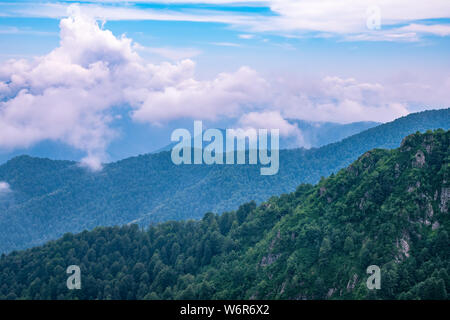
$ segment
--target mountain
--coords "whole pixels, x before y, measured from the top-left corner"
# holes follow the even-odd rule
[[[381,124],[376,122],[356,122],[347,124],[343,124],[328,122],[315,122],[300,120],[288,119],[287,121],[291,124],[296,126],[300,129],[304,145],[308,147],[320,147],[332,143],[340,141],[350,136],[374,127]],[[290,149],[298,147],[298,137],[280,137],[279,145],[281,149]],[[179,142],[173,142],[164,147],[157,150],[154,153],[165,151],[170,151]],[[224,129],[219,129],[225,137],[226,132]],[[193,138],[190,145],[193,145]]]
[[[164,141],[168,141],[172,131],[178,127],[187,127],[192,126],[192,122],[187,121],[182,123],[178,123],[169,127],[158,127],[153,129],[141,124],[134,124],[122,123],[123,127],[112,127],[120,134],[108,147],[106,152],[109,156],[109,161],[117,161],[137,154],[150,153],[158,153],[164,151],[170,151],[176,143],[170,143],[163,147]],[[309,147],[319,147],[331,143],[339,141],[349,136],[373,127],[380,124],[375,122],[358,122],[346,124],[342,124],[326,122],[312,122],[297,120],[289,120],[290,123],[296,125],[301,129],[305,145]],[[35,157],[46,157],[57,160],[66,160],[79,161],[85,156],[84,152],[80,150],[58,141],[45,140],[31,147],[18,149],[13,151],[0,149],[0,165],[15,157],[25,154]],[[280,148],[291,148],[298,147],[298,142],[296,138],[280,137]]]
[[[449,129],[450,109],[416,113],[373,128],[321,148],[280,150],[280,168],[278,174],[271,176],[261,176],[259,165],[173,165],[169,152],[143,155],[108,164],[100,172],[90,172],[72,161],[58,161],[23,156],[17,157],[0,166],[0,181],[8,184],[10,189],[0,214],[0,253],[31,247],[59,237],[67,232],[79,232],[86,229],[90,230],[98,226],[109,226],[136,223],[142,226],[169,220],[200,219],[205,212],[222,212],[236,209],[238,204],[254,200],[259,203],[266,200],[271,196],[293,191],[300,183],[314,183],[348,165],[361,154],[373,148],[397,148],[403,137],[411,133],[439,128]]]
[[[302,184],[292,193],[272,198],[258,206],[253,202],[242,205],[237,210],[217,215],[209,212],[199,221],[166,222],[141,231],[136,225],[120,227],[103,227],[77,234],[66,233],[60,240],[49,242],[43,246],[1,256],[0,261],[0,299],[307,299],[448,299],[450,287],[449,217],[450,191],[450,130],[411,134],[405,138],[398,149],[390,150],[376,149],[366,152],[350,165],[315,185]],[[70,265],[79,265],[81,272],[81,290],[67,290],[66,285],[66,268]],[[367,266],[379,266],[381,278],[380,289],[369,290],[366,285]]]
[[[17,149],[13,151],[0,149],[0,165],[15,157],[25,154],[36,157],[49,157],[53,159],[57,159],[72,160],[74,161],[82,159],[84,157],[84,153],[81,151],[59,142],[51,141],[44,141],[37,144],[32,147],[27,148]]]

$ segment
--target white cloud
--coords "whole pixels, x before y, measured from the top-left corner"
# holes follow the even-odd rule
[[[138,55],[131,39],[124,36],[117,38],[109,30],[102,30],[94,20],[80,12],[79,7],[73,6],[69,17],[60,21],[60,46],[44,56],[31,60],[10,60],[0,65],[0,148],[27,147],[46,139],[61,141],[88,153],[82,164],[98,170],[105,159],[105,149],[110,141],[117,135],[109,126],[114,117],[114,108],[132,107],[132,118],[137,121],[156,123],[182,117],[193,117],[213,119],[221,115],[230,116],[239,114],[241,106],[250,106],[261,101],[266,83],[254,70],[244,67],[233,73],[223,73],[209,81],[199,81],[194,78],[195,63],[189,59],[173,63],[149,64]]]
[[[427,25],[414,23],[397,29],[399,31],[418,33],[427,33],[440,36],[446,36],[450,35],[450,25],[441,24],[429,25]]]
[[[240,33],[239,38],[244,39],[253,39],[254,37],[254,35],[250,34],[241,34]]]
[[[124,36],[116,37],[110,31],[101,29],[94,20],[73,7],[71,16],[60,21],[60,45],[48,54],[31,60],[10,60],[0,65],[0,148],[27,147],[40,141],[49,139],[63,142],[86,152],[81,164],[95,170],[101,169],[101,163],[108,159],[105,151],[108,143],[118,135],[111,127],[111,120],[117,119],[116,108],[126,108],[134,121],[158,124],[181,118],[215,120],[224,117],[239,119],[242,126],[277,126],[282,134],[301,138],[301,132],[284,120],[288,118],[322,121],[346,122],[367,120],[374,121],[388,121],[408,113],[407,105],[430,102],[444,106],[450,103],[450,78],[445,79],[423,80],[414,76],[402,76],[385,84],[359,81],[350,78],[328,77],[321,79],[292,79],[275,77],[265,78],[253,69],[244,66],[233,72],[221,73],[211,80],[199,80],[195,78],[195,63],[187,58],[173,63],[150,64],[140,57],[132,40]],[[430,96],[431,87],[434,94]]]
[[[351,33],[367,32],[367,8],[371,7],[375,5],[380,9],[382,26],[392,25],[409,21],[427,19],[444,18],[450,16],[450,2],[443,0],[432,0],[425,2],[418,0],[398,0],[394,1],[388,0],[344,0],[340,1],[328,0],[317,1],[315,0],[272,0],[268,2],[272,11],[276,12],[279,16],[271,19],[272,26],[264,24],[254,27],[261,30],[292,30],[315,31],[346,34]]]
[[[282,117],[279,111],[268,111],[266,112],[252,112],[245,114],[240,118],[239,123],[243,128],[266,129],[280,129],[280,135],[283,136],[301,135],[300,129],[295,125],[290,123]]]
[[[103,166],[102,167],[101,157],[100,157],[97,155],[89,155],[80,160],[80,166],[83,167],[87,168],[92,171],[98,171],[102,170]]]
[[[296,124],[292,124],[290,123],[282,117],[279,111],[264,111],[262,112],[251,112],[243,115],[239,120],[238,124],[244,129],[278,129],[281,137],[295,137],[295,147],[305,146],[305,143],[303,135],[301,131]]]
[[[282,79],[277,84],[277,94],[274,95],[274,100],[272,105],[280,111],[284,118],[290,118],[314,121],[327,121],[343,123],[347,123],[357,121],[377,121],[382,122],[389,121],[409,113],[406,103],[402,102],[399,97],[391,95],[387,89],[382,85],[378,83],[359,82],[351,78],[346,79],[337,77],[326,77],[319,80],[299,81],[293,82]]]
[[[110,139],[114,138],[114,132],[107,127],[110,120],[109,109],[124,102],[120,89],[123,87],[123,81],[137,65],[139,58],[130,46],[131,40],[124,37],[118,39],[109,31],[101,30],[95,22],[77,13],[68,18],[61,20],[60,46],[48,54],[31,61],[25,60],[10,60],[0,66],[0,125],[0,148],[27,147],[39,141],[47,139],[62,141],[93,154],[102,152]]]
[[[10,186],[7,182],[1,181],[0,182],[0,194],[2,193],[6,193],[11,191]]]
[[[169,4],[168,8],[163,10],[148,8],[139,8],[135,6],[121,3],[112,5],[107,3],[120,1],[88,1],[79,5],[92,16],[99,19],[114,20],[142,20],[212,22],[229,24],[245,32],[275,32],[286,35],[311,33],[321,33],[325,35],[345,35],[347,39],[363,40],[371,40],[375,37],[380,41],[384,41],[382,37],[367,29],[367,9],[375,5],[381,10],[381,29],[395,28],[399,25],[410,24],[405,28],[398,28],[396,33],[389,34],[384,38],[388,41],[405,41],[402,36],[395,37],[397,33],[411,33],[413,28],[416,34],[433,34],[448,35],[446,28],[442,31],[443,26],[422,25],[416,22],[422,20],[450,18],[450,0],[430,0],[426,1],[418,0],[339,0],[263,0],[237,1],[215,0],[169,0],[164,2]],[[9,6],[4,8],[5,14],[15,16],[49,17],[56,18],[63,17],[68,4],[61,2],[55,3],[44,3]],[[191,7],[196,4],[216,4],[233,6],[238,3],[270,8],[274,15],[222,10],[216,10]],[[192,5],[184,8],[175,10],[170,8],[170,4],[181,4]]]
[[[398,31],[398,29],[394,29],[389,31],[380,31],[368,33],[351,34],[345,37],[345,41],[376,41],[381,42],[379,41],[388,42],[416,42],[421,40],[420,36],[415,32],[406,32]]]
[[[431,25],[413,23],[402,27],[394,28],[372,32],[365,33],[351,34],[345,37],[346,40],[353,41],[377,41],[400,42],[415,42],[420,41],[422,35],[431,35],[444,37],[450,35],[450,25],[442,24],[437,24]]]
[[[254,71],[247,67],[243,67],[234,73],[220,73],[217,78],[211,81],[200,81],[190,78],[173,85],[165,87],[163,90],[158,91],[146,92],[143,103],[133,114],[133,118],[138,121],[145,121],[153,123],[157,123],[161,121],[167,121],[178,118],[208,119],[214,120],[221,116],[231,117],[240,115],[244,110],[254,108],[254,106],[267,101],[268,99],[267,93],[268,83]]]

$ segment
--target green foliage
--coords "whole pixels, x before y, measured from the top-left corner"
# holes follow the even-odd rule
[[[103,227],[77,234],[67,233],[60,239],[35,248],[3,255],[0,259],[0,299],[289,299],[448,299],[450,287],[449,239],[450,225],[448,209],[450,182],[449,177],[450,131],[437,130],[423,134],[418,133],[405,137],[400,148],[393,150],[376,149],[365,153],[349,166],[315,185],[301,184],[294,192],[271,198],[258,206],[253,202],[242,205],[238,210],[221,214],[207,213],[200,221],[173,221],[152,226],[145,231],[136,225],[120,227]],[[82,273],[82,290],[68,290],[65,285],[67,277],[66,267],[73,264],[79,265]],[[368,290],[365,284],[367,277],[366,268],[373,264],[381,267],[381,290]]]
[[[291,192],[301,183],[314,183],[348,165],[364,152],[374,148],[397,148],[403,137],[411,133],[436,128],[449,129],[450,109],[420,112],[373,128],[335,143],[316,149],[280,150],[280,172],[272,176],[261,176],[259,165],[173,165],[169,152],[139,156],[108,164],[99,172],[90,172],[71,161],[55,161],[24,156],[18,157],[0,166],[0,181],[8,181],[13,191],[4,199],[0,194],[0,253],[31,247],[59,237],[68,232],[79,232],[101,226],[110,226],[136,223],[142,226],[170,220],[200,219],[205,212],[220,212],[236,210],[239,204],[252,201],[260,203],[275,195]],[[373,198],[365,200],[365,210],[369,211],[388,186],[375,182]],[[232,226],[230,220],[220,227],[222,233]],[[246,214],[246,210],[238,213],[238,226]],[[345,203],[339,203],[341,210]]]

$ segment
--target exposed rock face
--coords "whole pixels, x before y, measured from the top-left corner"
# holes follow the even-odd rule
[[[361,198],[361,200],[358,206],[360,210],[363,210],[365,205],[365,199],[363,198]]]
[[[439,228],[440,226],[439,222],[437,221],[435,221],[432,225],[432,230],[435,230]]]
[[[435,146],[435,141],[434,136],[430,135],[428,136],[426,136],[422,145],[426,149],[427,153],[431,154]]]
[[[410,245],[409,245],[408,241],[410,240],[408,235],[403,235],[403,237],[396,242],[396,248],[398,249],[399,253],[396,258],[396,262],[398,262],[402,261],[405,257],[408,258],[409,256]]]
[[[352,279],[349,280],[346,287],[347,291],[353,290],[355,287],[358,280],[358,275],[355,273],[352,278]]]
[[[282,283],[282,285],[281,289],[279,293],[280,295],[284,293],[285,292],[286,282],[286,281]]]
[[[275,262],[281,255],[282,254],[275,254],[269,253],[268,255],[263,257],[261,261],[260,265],[264,267],[267,266],[268,266]]]
[[[367,192],[365,192],[363,199],[362,197],[358,206],[360,210],[364,211],[366,207],[366,203],[370,198],[369,193]]]
[[[434,212],[433,207],[431,203],[432,202],[428,202],[427,206],[426,215],[426,223],[428,220],[428,224],[431,224],[432,219],[433,221]]]
[[[401,251],[406,257],[409,257],[409,250],[410,248],[408,242],[404,239],[400,239]]]
[[[400,167],[398,163],[396,163],[395,166],[395,177],[397,178],[399,177],[401,172],[400,171]]]
[[[413,166],[415,167],[422,168],[426,163],[425,156],[423,152],[424,151],[418,150],[416,154],[415,155],[415,160],[413,162]]]
[[[330,298],[334,293],[335,292],[338,290],[335,288],[331,288],[328,290],[327,297]]]
[[[416,186],[409,186],[407,190],[408,193],[410,193],[414,191],[418,188],[420,188],[421,184],[420,181],[417,181],[415,185]]]
[[[447,213],[448,211],[448,202],[450,198],[450,188],[445,188],[443,187],[441,191],[441,199],[439,207],[442,213]]]

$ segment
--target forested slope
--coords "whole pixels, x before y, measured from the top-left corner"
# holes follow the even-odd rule
[[[298,186],[295,192],[272,198],[258,206],[253,202],[241,205],[237,211],[226,212],[220,215],[208,213],[199,221],[167,222],[142,231],[136,226],[100,228],[74,235],[66,234],[60,239],[35,248],[2,256],[0,260],[0,298],[65,299],[256,299],[447,299],[450,287],[449,239],[450,225],[448,209],[450,197],[450,131],[439,130],[423,134],[417,133],[406,137],[399,148],[392,150],[375,149],[365,153],[350,165],[313,186],[305,184]],[[74,264],[80,266],[82,274],[82,290],[68,290],[66,286],[66,267]],[[370,264],[381,267],[381,289],[369,291],[366,286],[366,269]]]
[[[300,183],[314,183],[348,165],[364,152],[374,148],[397,148],[403,137],[414,132],[440,128],[449,129],[450,109],[416,113],[373,128],[338,142],[316,149],[280,150],[280,168],[278,174],[271,176],[260,176],[260,165],[173,165],[169,152],[143,155],[108,164],[100,172],[91,172],[70,161],[56,161],[25,156],[18,157],[0,166],[0,180],[9,183],[11,191],[0,196],[0,253],[31,247],[61,236],[66,232],[78,232],[100,226],[122,225],[132,222],[143,226],[162,221],[186,219],[200,219],[206,211],[218,213],[237,209],[239,204],[253,200],[257,202],[265,201],[271,196],[293,191]]]

